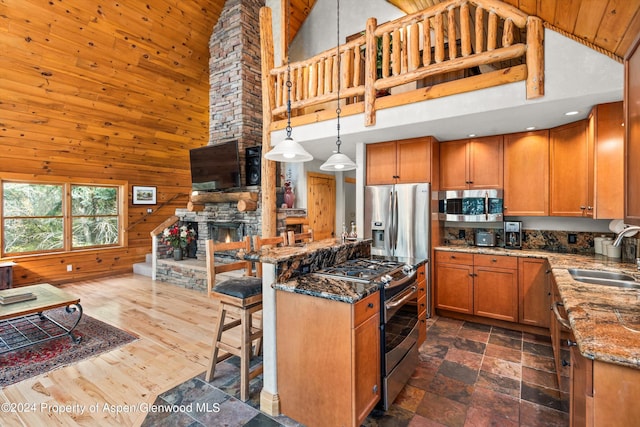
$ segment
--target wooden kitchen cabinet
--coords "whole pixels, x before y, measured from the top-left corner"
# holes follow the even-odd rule
[[[542,130],[504,135],[504,214],[511,216],[547,216],[549,212],[549,130]]]
[[[473,314],[473,254],[445,252],[436,251],[436,285],[435,289],[436,297],[436,307],[440,309],[448,310],[462,313]]]
[[[615,219],[624,217],[624,118],[622,101],[613,103],[601,104],[594,107],[589,118],[589,137],[594,139],[595,159],[595,196],[594,219]]]
[[[306,295],[282,291],[277,291],[276,298],[277,377],[281,412],[306,426],[360,426],[379,400],[381,383],[380,360],[380,297],[378,292],[352,304]]]
[[[550,130],[550,216],[566,216],[593,217],[594,195],[593,139],[588,137],[587,126],[587,120],[582,120],[554,128]]]
[[[550,318],[549,314],[551,301],[550,276],[550,269],[547,261],[543,259],[529,258],[522,257],[518,259],[518,266],[519,306],[519,323],[546,328],[550,327]]]
[[[440,309],[475,315],[513,322],[518,322],[518,307],[517,258],[504,256],[478,255],[436,251],[436,307]]]
[[[419,328],[418,343],[417,342],[418,348],[426,339],[426,335],[427,303],[427,290],[426,269],[424,264],[417,269],[417,285],[418,289],[417,296],[417,304]]]
[[[489,189],[503,189],[503,135],[485,137],[446,142],[440,144],[440,190]]]
[[[624,101],[625,133],[624,151],[625,155],[625,204],[624,213],[625,223],[629,224],[640,225],[640,181],[640,134],[640,35],[634,41],[625,55],[624,62]]]
[[[593,390],[593,361],[587,359],[581,355],[576,345],[574,340],[572,340],[573,345],[570,348],[570,425],[573,427],[593,425],[590,421],[592,420]],[[587,418],[590,419],[588,423]]]
[[[518,287],[517,258],[505,256],[481,255],[474,255],[474,265],[473,290],[474,302],[473,311],[475,315],[513,322],[518,322]]]
[[[561,377],[564,363],[563,362],[562,347],[561,343],[563,335],[567,335],[570,331],[569,323],[567,319],[567,314],[564,308],[559,292],[552,275],[550,276],[551,296],[551,304],[553,309],[549,311],[550,321],[550,331],[552,347],[558,387],[561,387],[562,382]]]
[[[438,142],[431,136],[411,139],[371,144],[366,145],[366,185],[377,185],[403,183],[432,182],[432,165],[434,145]]]

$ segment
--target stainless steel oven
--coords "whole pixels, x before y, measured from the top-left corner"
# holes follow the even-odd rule
[[[417,285],[417,273],[412,267],[396,261],[378,259],[356,259],[321,270],[315,273],[352,280],[380,283],[381,311],[380,319],[381,343],[381,400],[378,406],[386,411],[405,385],[417,367],[418,361],[418,350],[417,346],[418,334]]]

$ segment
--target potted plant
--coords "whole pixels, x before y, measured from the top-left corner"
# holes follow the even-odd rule
[[[194,230],[184,225],[180,226],[177,224],[174,225],[165,229],[161,236],[161,242],[170,245],[173,249],[173,255],[175,260],[181,260],[183,255],[183,251],[187,246],[189,244],[195,240],[195,234]]]

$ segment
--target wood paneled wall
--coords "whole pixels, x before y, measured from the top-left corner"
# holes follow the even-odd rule
[[[27,177],[35,176],[87,178],[128,182],[128,230],[124,247],[105,251],[88,251],[15,259],[14,285],[43,282],[58,283],[132,270],[132,263],[142,261],[151,248],[150,231],[181,207],[186,207],[190,190],[189,149],[206,145],[208,141],[209,99],[208,41],[223,4],[223,0],[153,0],[141,1],[0,0],[0,167],[0,173],[23,174]],[[131,205],[132,185],[156,186],[158,205]],[[73,272],[66,272],[67,264],[73,264]],[[150,206],[155,211],[149,216],[146,211]]]

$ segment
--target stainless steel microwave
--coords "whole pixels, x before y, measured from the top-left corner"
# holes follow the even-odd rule
[[[503,221],[503,190],[499,189],[476,189],[472,190],[442,191],[438,192],[438,199],[439,211],[438,216],[440,220],[463,222],[499,222]]]

